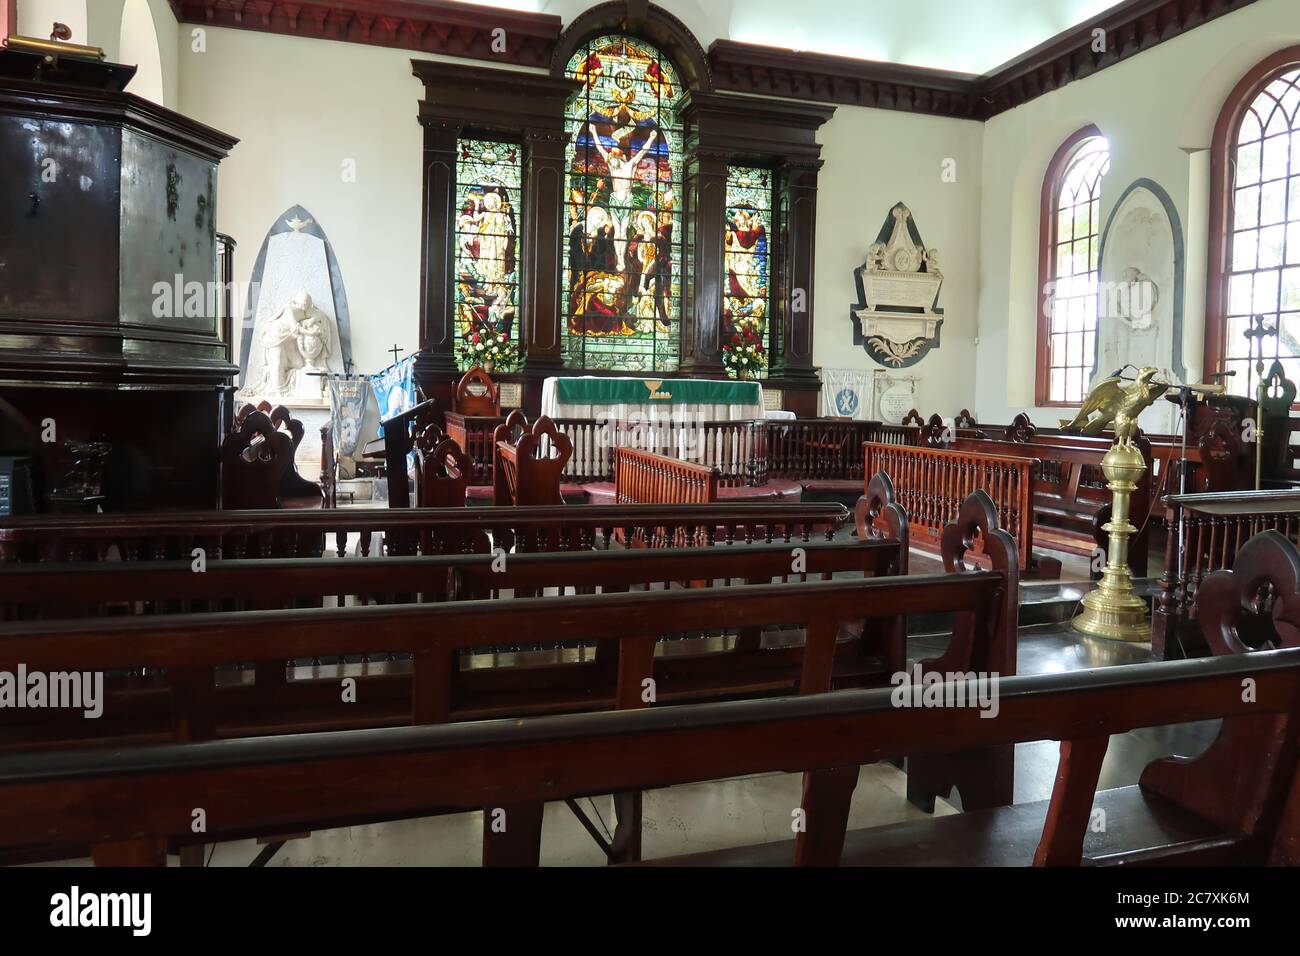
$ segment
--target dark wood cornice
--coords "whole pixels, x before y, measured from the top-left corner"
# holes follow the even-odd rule
[[[775,48],[720,39],[714,42],[693,86],[720,90],[984,120],[1106,68],[1223,15],[1252,4],[1256,0],[1126,0],[1103,13],[1056,36],[983,76]],[[587,11],[563,32],[560,17],[432,0],[169,0],[180,21],[393,47],[459,57],[482,59],[505,65],[553,66],[556,57],[594,27],[624,21],[627,1],[602,4]],[[675,25],[679,22],[652,4],[645,3],[647,22]],[[1106,50],[1095,53],[1092,34],[1098,29],[1106,31]],[[493,30],[504,29],[505,52],[492,51]]]
[[[1046,41],[980,78],[977,87],[983,118],[993,116],[1120,62],[1221,16],[1252,4],[1256,0],[1126,0],[1107,11]],[[1104,52],[1093,52],[1093,37],[1096,30],[1105,30],[1106,45]]]
[[[979,117],[974,85],[979,78],[974,75],[869,61],[831,55],[790,51],[722,39],[713,42],[709,51],[716,89],[975,119]]]
[[[709,49],[718,89],[981,120],[987,119],[1112,65],[1234,10],[1250,5],[1256,0],[1129,0],[1050,39],[983,76],[812,53],[797,52],[718,39]],[[1093,51],[1094,30],[1105,30],[1106,48],[1101,53]]]
[[[580,81],[537,74],[520,75],[519,71],[496,69],[439,61],[412,60],[412,72],[424,84],[425,94],[420,106],[421,123],[449,123],[514,131],[528,129],[563,129],[565,103],[582,85]]]
[[[835,107],[766,98],[702,92],[694,92],[682,112],[692,150],[727,154],[729,159],[751,156],[779,159],[789,162],[818,160],[821,148],[816,139],[817,131],[834,115]]]
[[[179,21],[313,38],[345,41],[517,65],[548,66],[563,23],[558,16],[431,0],[170,0]],[[492,49],[498,36],[505,50]]]

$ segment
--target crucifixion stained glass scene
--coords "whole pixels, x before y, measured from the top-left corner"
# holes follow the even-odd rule
[[[566,74],[584,84],[569,102],[566,121],[569,134],[566,272],[566,364],[578,368],[639,372],[675,370],[678,364],[680,328],[680,235],[681,132],[676,105],[683,89],[672,64],[648,43],[625,36],[608,36],[587,42],[571,59]]]

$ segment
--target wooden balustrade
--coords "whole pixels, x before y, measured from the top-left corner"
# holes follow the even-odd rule
[[[866,441],[910,446],[919,444],[920,429],[913,426],[891,425],[878,422],[831,419],[801,419],[782,421],[688,421],[684,420],[606,421],[589,418],[555,418],[556,429],[570,438],[574,451],[564,470],[564,481],[574,483],[613,481],[613,449],[624,446],[717,468],[720,487],[761,486],[771,478],[863,481],[861,447]],[[448,411],[446,432],[474,461],[473,484],[488,485],[493,483],[492,434],[506,420],[501,417],[468,416]]]
[[[1207,648],[1198,626],[1198,595],[1202,582],[1211,572],[1233,568],[1239,552],[1251,537],[1263,531],[1274,530],[1300,545],[1300,491],[1282,489],[1167,496],[1165,500],[1169,532],[1166,543],[1165,570],[1159,582],[1153,617],[1152,654],[1157,659],[1174,659],[1207,653]]]
[[[907,513],[912,543],[938,552],[943,529],[957,519],[963,501],[977,490],[986,492],[993,502],[999,526],[1010,534],[1017,544],[1020,570],[1028,569],[1032,551],[1031,473],[1036,463],[1034,459],[930,448],[898,446],[869,442],[865,446],[865,472],[872,475],[882,471],[891,480],[896,501]],[[978,541],[972,551],[973,558],[980,559]]]
[[[615,495],[617,504],[684,504],[716,502],[719,476],[715,468],[631,448],[614,448]]]

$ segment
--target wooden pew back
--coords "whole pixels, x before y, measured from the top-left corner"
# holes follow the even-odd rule
[[[711,503],[717,501],[719,474],[716,468],[632,448],[618,447],[614,449],[615,500],[617,504],[668,504]]]
[[[197,547],[209,561],[233,558],[319,557],[326,553],[326,536],[333,535],[330,554],[436,554],[473,552],[484,531],[500,546],[507,540],[523,542],[527,550],[544,550],[548,541],[557,540],[568,550],[607,548],[618,531],[628,535],[657,527],[667,527],[708,544],[742,541],[797,541],[830,536],[849,520],[849,513],[840,503],[745,503],[670,506],[500,507],[427,509],[348,509],[333,511],[255,510],[232,512],[134,513],[9,517],[0,523],[0,563],[35,561],[55,562],[165,560],[193,559]]]
[[[0,847],[22,849],[43,838],[67,846],[91,846],[97,863],[164,863],[167,847],[195,840],[190,831],[195,792],[204,794],[209,841],[424,816],[434,808],[528,807],[546,801],[776,772],[807,770],[803,804],[810,826],[783,850],[786,862],[827,866],[841,862],[855,775],[838,771],[904,753],[927,753],[955,742],[996,747],[1043,739],[1063,741],[1058,772],[1037,846],[1020,859],[1039,866],[1082,863],[1097,780],[1109,735],[1190,720],[1258,720],[1278,723],[1285,753],[1295,753],[1300,693],[1300,648],[1194,662],[1183,661],[1004,679],[999,686],[999,718],[987,720],[977,708],[898,708],[889,689],[847,691],[834,694],[496,721],[224,742],[189,742],[123,751],[107,764],[99,751],[36,754],[13,758],[0,767],[0,792],[8,812],[0,816]],[[1224,818],[1223,833],[1188,846],[1137,848],[1108,862],[1178,862],[1179,855],[1225,862],[1295,864],[1299,821],[1286,765],[1238,766],[1244,783],[1222,776],[1206,780],[1201,805],[1229,795],[1235,787],[1269,795],[1264,814],[1255,802]],[[1161,771],[1147,771],[1149,798],[1175,810],[1199,808],[1192,792],[1159,793]],[[912,846],[914,863],[943,848],[933,840]],[[1246,678],[1254,682],[1257,697],[1245,702],[1240,687]],[[716,862],[741,862],[744,856],[720,853]],[[1278,814],[1276,794],[1292,792]],[[1008,850],[985,842],[989,855]]]
[[[502,556],[487,553],[399,557],[378,561],[363,558],[234,560],[215,561],[199,574],[190,561],[145,561],[63,565],[46,563],[0,565],[0,620],[45,620],[136,615],[144,616],[293,608],[308,600],[319,607],[330,598],[360,596],[377,603],[400,603],[402,598],[430,602],[500,597],[503,591],[540,588],[623,589],[660,586],[680,576],[674,569],[707,581],[797,579],[843,571],[872,576],[899,574],[906,566],[899,538],[882,535],[862,540],[801,542],[803,572],[793,572],[790,543],[733,544],[707,548],[530,553]]]
[[[996,526],[1007,532],[1015,540],[1020,570],[1027,570],[1033,545],[1033,526],[1030,502],[1033,459],[987,453],[982,450],[966,451],[867,443],[865,447],[865,469],[868,474],[885,473],[890,479],[888,491],[906,512],[912,544],[938,552],[945,527],[957,519],[964,500],[978,489],[989,495],[997,518]],[[977,541],[973,549],[978,560],[980,545]]]
[[[466,500],[466,493],[472,474],[472,463],[455,441],[443,435],[436,425],[430,424],[424,428],[416,440],[416,507],[464,507]]]

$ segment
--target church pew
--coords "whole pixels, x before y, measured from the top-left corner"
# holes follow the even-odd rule
[[[730,588],[724,600],[719,589],[342,610],[258,612],[16,625],[0,641],[0,668],[20,659],[31,670],[54,671],[73,667],[112,671],[145,666],[153,676],[153,686],[130,684],[112,688],[103,723],[43,709],[25,728],[5,728],[9,748],[74,744],[94,732],[98,742],[117,746],[176,737],[238,736],[639,705],[643,677],[654,676],[659,702],[825,689],[882,682],[901,668],[902,649],[889,646],[906,614],[954,613],[953,638],[947,653],[921,666],[1012,673],[1015,660],[1015,560],[1011,540],[991,526],[988,504],[973,498],[965,526],[950,529],[955,568],[973,537],[1005,543],[1004,571],[879,581],[894,586],[860,594],[851,581]],[[260,686],[262,680],[213,680],[213,668],[238,660],[365,653],[392,648],[409,653],[414,661],[375,678],[357,677],[357,704],[339,701],[339,671],[327,677]],[[960,788],[967,806],[1010,802],[1012,765],[1009,747],[982,756],[919,757],[909,796],[919,801],[935,796],[918,790],[927,781]],[[552,640],[562,624],[565,636],[615,651],[590,659],[512,668],[457,668],[458,653],[518,641]],[[726,630],[740,634],[772,624],[788,630],[768,646],[655,655],[657,636]],[[840,622],[856,623],[861,640],[844,642]],[[789,552],[763,571],[789,571]],[[857,556],[886,549],[871,541],[857,545]],[[732,562],[730,573],[758,574],[757,568]],[[793,626],[804,645],[782,640]],[[809,550],[809,571],[826,566]],[[630,558],[661,561],[663,555],[641,553]],[[724,549],[697,552],[712,562]]]
[[[0,521],[0,563],[24,561],[89,562],[109,560],[191,559],[193,548],[203,548],[207,559],[244,558],[320,557],[326,553],[326,535],[335,535],[333,553],[340,555],[461,553],[472,549],[483,530],[499,540],[508,536],[527,542],[534,551],[555,535],[566,551],[608,547],[617,529],[629,534],[646,527],[671,526],[692,534],[701,529],[708,544],[738,541],[805,541],[830,536],[849,521],[849,511],[840,503],[746,503],[660,506],[550,506],[418,509],[268,510],[222,512],[134,513],[8,517]],[[376,549],[376,542],[387,539],[385,549]]]
[[[240,736],[255,732],[288,732],[451,719],[614,706],[621,686],[609,669],[585,655],[543,655],[512,666],[460,668],[460,653],[563,640],[617,647],[618,672],[626,671],[632,653],[641,677],[655,676],[660,700],[785,691],[802,686],[828,686],[842,675],[849,686],[884,675],[877,646],[844,642],[840,625],[879,621],[884,627],[903,615],[952,613],[959,619],[947,659],[974,667],[1014,656],[1014,626],[1008,628],[1003,574],[983,573],[827,581],[430,604],[236,612],[13,623],[0,638],[0,667],[14,673],[20,663],[30,671],[85,670],[148,674],[108,680],[105,718],[94,721],[49,708],[15,711],[0,732],[7,750],[55,740],[151,738],[187,729],[188,736]],[[246,673],[212,675],[235,662],[380,655],[405,652],[414,660],[374,667],[313,669],[310,676],[260,685]],[[657,637],[737,633],[753,626],[781,638],[752,651],[707,641],[656,657]],[[358,703],[339,701],[339,677],[357,670]]]
[[[507,590],[547,588],[626,588],[670,582],[683,570],[705,581],[792,576],[792,545],[779,543],[735,544],[707,548],[526,553],[501,557],[489,553],[394,557],[380,562],[362,558],[230,560],[214,562],[200,574],[189,561],[149,561],[70,564],[32,563],[0,565],[0,620],[97,617],[128,614],[151,615],[292,608],[305,599],[320,604],[330,597],[361,595],[382,604],[401,594],[431,603],[452,598],[497,597]],[[904,563],[898,538],[802,542],[799,563],[807,574],[858,572],[875,576],[895,573]]]
[[[1034,542],[1031,506],[1031,472],[1036,460],[1030,458],[933,448],[891,445],[869,442],[865,446],[865,473],[874,475],[879,472],[888,476],[891,497],[907,514],[911,543],[931,551],[938,551],[944,530],[956,517],[966,498],[977,489],[990,496],[997,517],[997,524],[1015,540],[1021,571],[1030,569]]]
[[[200,798],[207,818],[206,840],[228,841],[270,832],[297,832],[425,816],[435,809],[502,810],[517,840],[506,855],[514,861],[534,861],[541,834],[528,825],[543,802],[775,772],[805,771],[805,830],[791,842],[660,861],[672,864],[920,865],[947,862],[1048,866],[1204,863],[1300,863],[1300,792],[1295,773],[1300,683],[1300,648],[1196,660],[1122,666],[1096,671],[1005,678],[999,686],[999,718],[986,719],[974,708],[898,708],[888,688],[782,698],[289,737],[259,737],[233,742],[183,742],[121,751],[110,764],[96,750],[19,756],[0,765],[0,846],[13,852],[44,843],[87,848],[97,864],[165,864],[167,849],[192,843],[192,811]],[[1061,740],[1060,762],[1050,801],[1045,806],[1008,808],[870,830],[846,831],[857,766],[903,753],[925,753],[958,741],[968,746],[1007,746],[1035,740]],[[1199,759],[1157,759],[1143,773],[1140,790],[1094,792],[1110,736],[1140,728],[1225,717],[1218,744]],[[1013,830],[1006,822],[1029,816],[1042,821],[1034,842],[998,840]],[[1093,805],[1115,810],[1104,834],[1089,832]],[[1255,683],[1256,698],[1245,701],[1240,688],[1247,677]],[[1238,748],[1228,774],[1225,740]],[[1014,833],[1031,836],[1035,828],[1021,824]]]
[[[1089,556],[1099,547],[1104,551],[1109,540],[1100,527],[1109,519],[1111,496],[1101,471],[1101,460],[1112,444],[1107,439],[1085,436],[1061,435],[1025,443],[991,439],[958,438],[948,446],[954,451],[975,451],[996,455],[1017,455],[1033,458],[1038,462],[1031,474],[1031,502],[1038,546]],[[1130,520],[1139,530],[1129,542],[1129,568],[1136,577],[1146,577],[1152,496],[1152,451],[1150,442],[1140,435],[1135,442],[1148,466],[1131,498]]]

